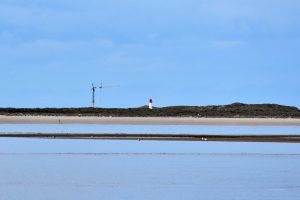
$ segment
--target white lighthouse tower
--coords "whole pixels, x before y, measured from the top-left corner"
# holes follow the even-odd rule
[[[153,104],[153,100],[151,99],[149,99],[149,109],[152,110],[153,109],[152,102]]]

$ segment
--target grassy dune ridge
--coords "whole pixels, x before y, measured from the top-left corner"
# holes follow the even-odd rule
[[[224,105],[200,106],[173,106],[157,108],[157,107],[150,111],[146,106],[135,108],[93,108],[89,107],[83,108],[0,108],[0,115],[17,116],[29,115],[38,116],[98,116],[109,117],[107,116],[116,117],[201,117],[242,118],[271,118],[300,118],[300,110],[296,107],[273,104],[254,104],[232,103],[234,104]]]

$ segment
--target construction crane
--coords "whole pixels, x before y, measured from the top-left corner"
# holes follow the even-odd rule
[[[92,105],[94,109],[96,107],[95,96],[96,89],[99,88],[99,89],[110,88],[119,87],[117,86],[111,85],[103,86],[102,82],[100,86],[96,86],[93,82],[92,84]]]

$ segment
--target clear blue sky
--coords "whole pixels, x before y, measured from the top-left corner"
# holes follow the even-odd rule
[[[97,94],[98,107],[137,107],[147,103],[148,98],[153,98],[155,106],[227,104],[234,102],[257,103],[275,103],[300,106],[300,1],[294,0],[133,0],[0,0],[0,7],[0,107],[79,107],[91,105],[91,82],[120,86],[120,87],[103,90],[103,95]]]

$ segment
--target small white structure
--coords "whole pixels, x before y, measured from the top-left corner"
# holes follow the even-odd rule
[[[149,99],[149,109],[152,110],[153,108],[152,103],[153,103],[152,99]]]

